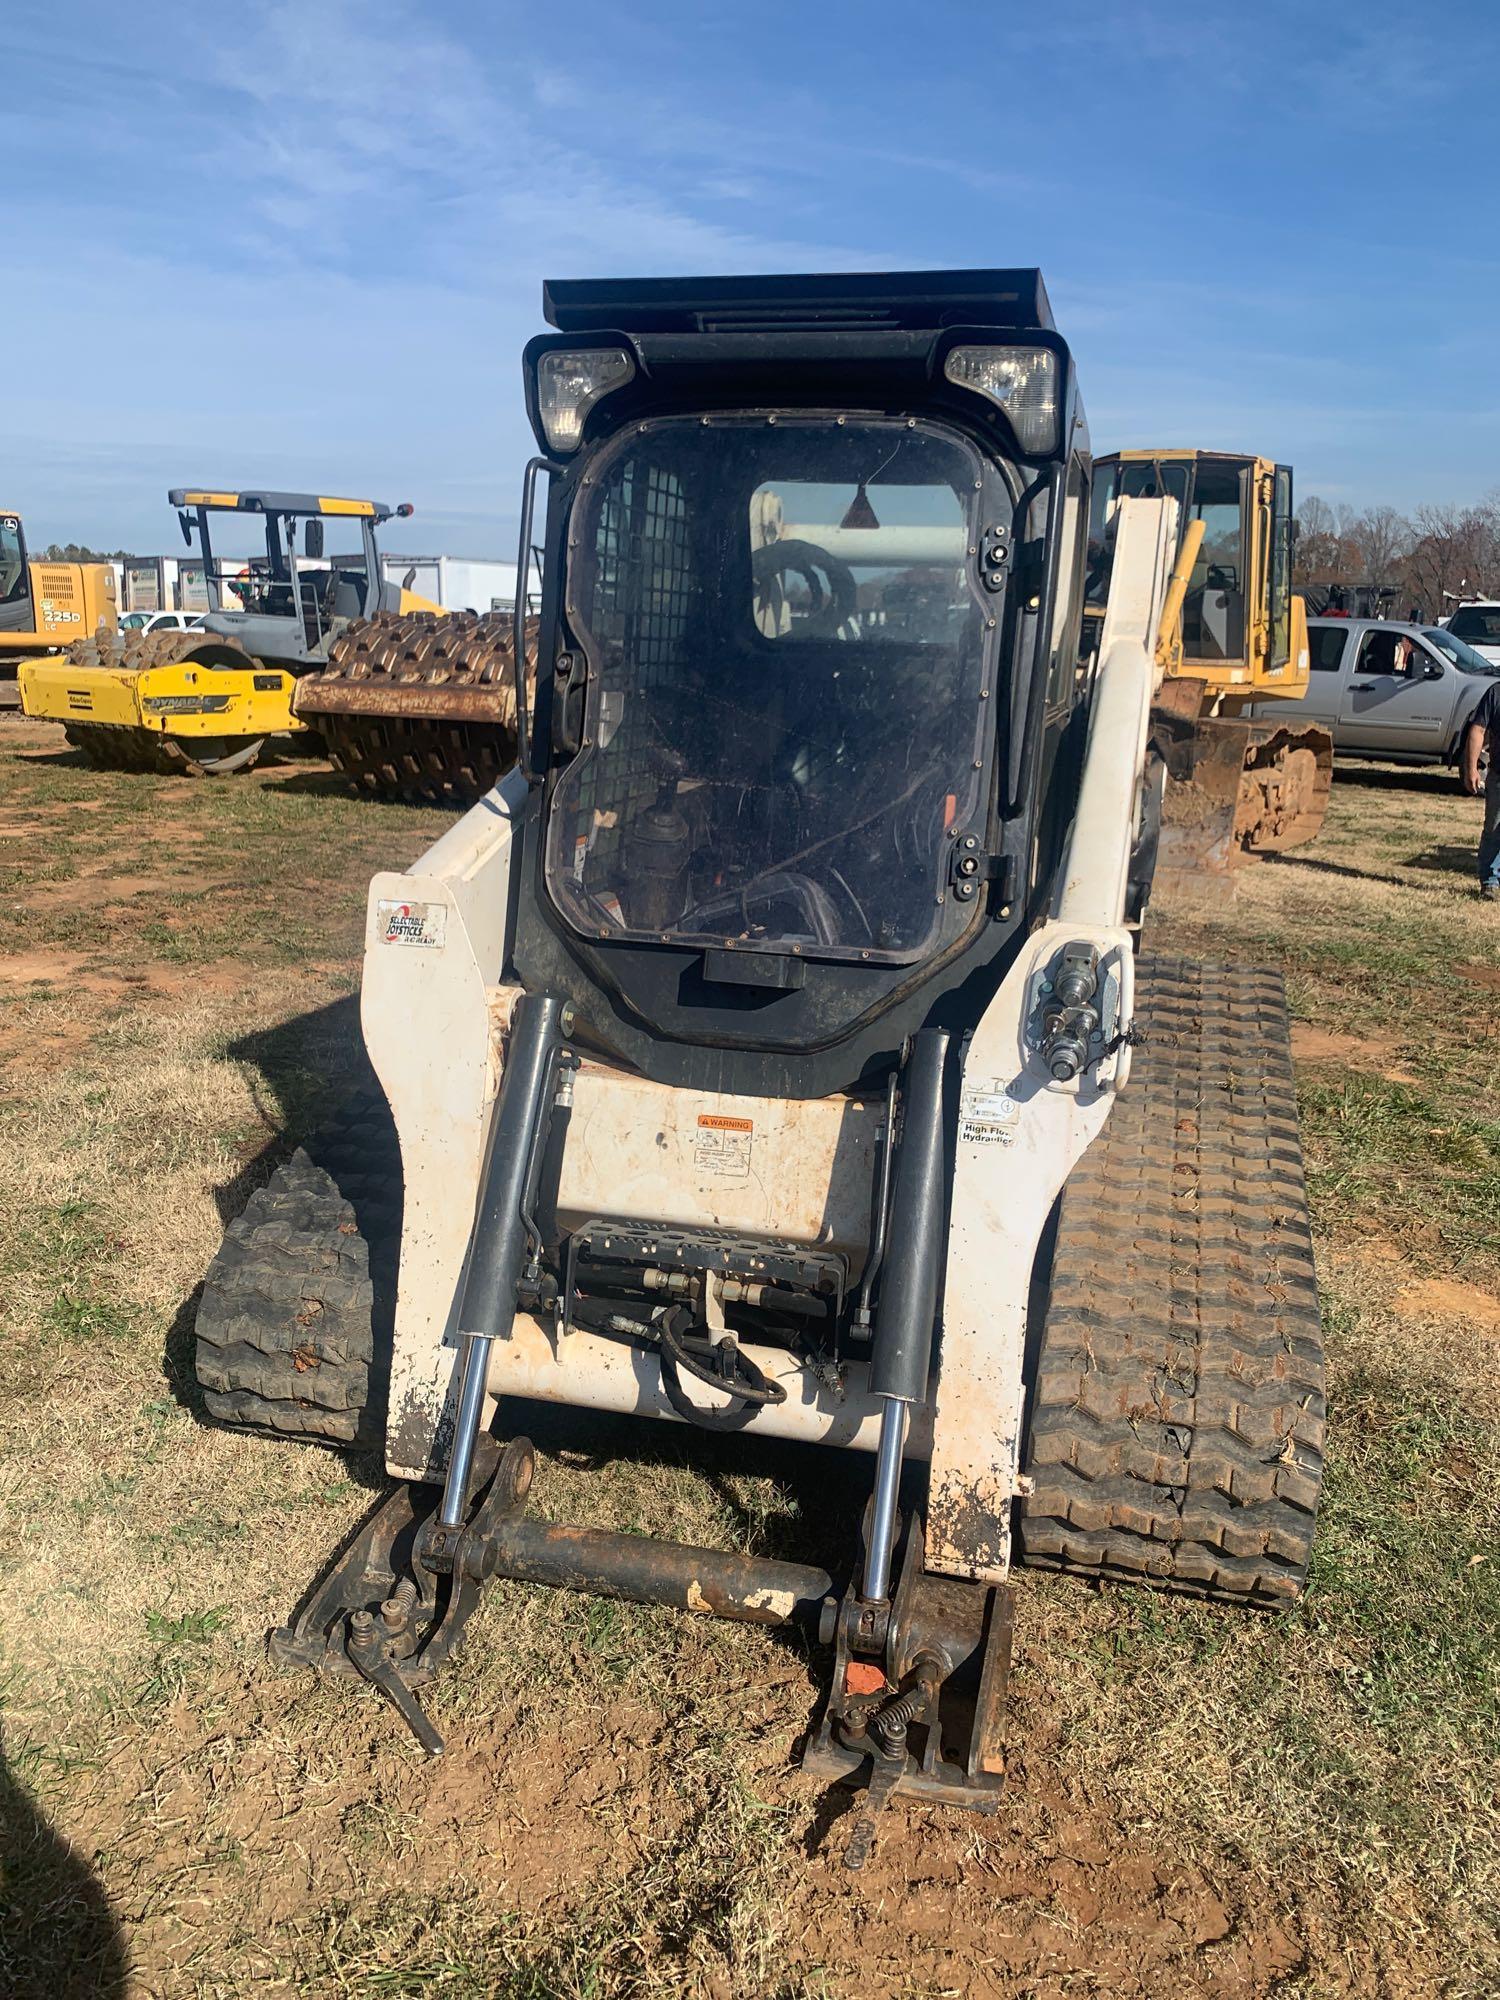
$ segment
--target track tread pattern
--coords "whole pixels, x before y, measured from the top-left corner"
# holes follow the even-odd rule
[[[355,1101],[337,1125],[294,1153],[255,1194],[229,1228],[205,1280],[196,1322],[196,1372],[210,1416],[230,1426],[344,1447],[377,1447],[383,1439],[400,1219],[400,1169],[394,1127],[383,1098],[373,1090]]]
[[[1266,1608],[1294,1601],[1305,1579],[1321,1477],[1326,1415],[1321,1337],[1282,982],[1272,971],[1142,958],[1138,971],[1136,1019],[1147,1035],[1126,1089],[1064,1191],[1032,1398],[1027,1469],[1035,1485],[1019,1509],[1021,1560],[1033,1566],[1149,1584]]]
[[[485,795],[515,762],[516,740],[512,669],[513,641],[509,614],[384,614],[353,621],[333,644],[325,670],[302,687],[297,711],[316,723],[333,762],[359,790],[383,797],[442,804],[470,805]],[[502,719],[495,723],[332,713],[318,709],[316,681],[367,682],[373,688],[424,683],[437,687],[481,687],[495,691]]]

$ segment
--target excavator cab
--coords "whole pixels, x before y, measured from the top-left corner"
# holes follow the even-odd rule
[[[0,631],[13,632],[34,630],[34,617],[24,532],[18,515],[0,513]]]
[[[109,564],[30,560],[20,514],[0,507],[0,708],[17,706],[19,701],[18,668],[22,662],[57,656],[68,646],[92,632],[114,632],[118,623],[114,572]]]

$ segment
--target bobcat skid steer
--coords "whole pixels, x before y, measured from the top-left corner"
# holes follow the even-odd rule
[[[334,1559],[271,1645],[274,1657],[368,1679],[435,1753],[442,1743],[419,1701],[494,1575],[807,1629],[828,1650],[828,1690],[803,1758],[814,1775],[867,1785],[846,1858],[858,1867],[892,1794],[993,1810],[1003,1781],[1013,1562],[1171,1586],[1243,1605],[1282,1605],[1301,1588],[1318,1488],[1324,1416],[1319,1331],[1281,992],[1272,974],[1138,959],[1134,924],[1149,714],[1178,522],[1171,497],[1120,504],[1108,611],[1091,671],[1078,663],[1091,458],[1072,362],[1036,271],[553,284],[524,369],[539,455],[525,475],[521,548],[546,479],[544,595],[535,705],[519,699],[520,763],[410,870],[371,887],[361,1011],[385,1101],[316,1160],[298,1152],[229,1229],[198,1317],[198,1375],[214,1415],[287,1435],[382,1447],[399,1487]],[[869,1455],[868,1503],[830,1570],[537,1521],[525,1512],[534,1453],[513,1428],[527,1399]]]

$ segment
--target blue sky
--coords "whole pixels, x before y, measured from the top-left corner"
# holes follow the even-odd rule
[[[0,439],[0,499],[23,510],[33,539],[171,548],[165,488],[186,481],[316,487],[416,503],[404,547],[510,554],[526,433],[517,357],[540,320],[543,276],[1040,263],[1078,365],[1096,445],[1181,442],[1255,449],[1292,461],[1300,490],[1354,503],[1472,499],[1500,484],[1500,150],[1494,111],[1500,13],[1492,4],[1198,4],[896,5],[893,0],[524,6],[377,0],[177,6],[154,0],[6,0],[0,110],[7,186],[0,229],[0,353],[7,393]]]

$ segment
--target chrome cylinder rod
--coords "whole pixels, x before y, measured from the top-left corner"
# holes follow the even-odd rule
[[[440,1526],[457,1527],[464,1519],[472,1464],[486,1392],[492,1336],[472,1334],[465,1337],[458,1405],[455,1417],[453,1443],[439,1516]]]
[[[861,1595],[866,1602],[883,1603],[888,1597],[899,1485],[903,1461],[908,1411],[906,1403],[889,1397],[884,1402],[877,1455],[870,1531],[867,1546]]]
[[[492,1340],[511,1336],[517,1308],[517,1287],[526,1247],[525,1205],[530,1172],[549,1110],[549,1096],[563,1029],[564,1003],[558,996],[523,994],[516,1002],[484,1171],[459,1313],[464,1349],[451,1455],[438,1520],[442,1527],[457,1527],[465,1517],[473,1457],[484,1404]]]

